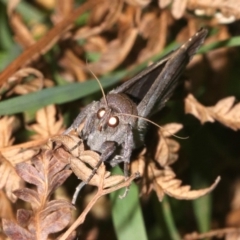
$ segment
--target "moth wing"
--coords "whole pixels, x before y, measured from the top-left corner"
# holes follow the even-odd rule
[[[140,103],[148,91],[159,74],[162,70],[172,54],[172,52],[168,54],[164,57],[164,58],[146,68],[142,71],[115,89],[110,92],[115,93],[123,93],[127,94],[127,95],[138,103]]]
[[[194,55],[203,42],[206,36],[208,31],[205,29],[201,29],[192,37],[184,44],[178,49],[174,52],[171,55],[167,60],[160,72],[158,70],[158,74],[156,77],[156,72],[153,77],[152,72],[147,73],[149,79],[154,78],[151,86],[137,107],[139,116],[148,117],[154,113],[162,108],[166,103],[170,97],[178,82],[178,80],[185,67]]]

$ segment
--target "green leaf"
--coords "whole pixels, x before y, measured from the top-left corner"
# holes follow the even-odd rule
[[[6,8],[2,5],[4,4],[0,3],[0,21],[1,25],[0,30],[0,49],[4,49],[5,50],[10,49],[13,43],[12,36],[12,34],[10,30],[6,13]]]
[[[229,39],[221,41],[214,42],[210,44],[204,46],[199,49],[198,53],[201,54],[206,53],[212,50],[223,47],[231,47],[240,46],[240,38],[238,35],[237,37],[233,37]]]
[[[62,86],[58,86],[50,88],[44,89],[40,91],[12,98],[4,101],[0,101],[0,115],[6,115],[18,113],[26,111],[30,109],[36,109],[41,108],[50,104],[60,104],[75,100],[76,99],[84,97],[95,92],[99,91],[99,86],[96,80],[91,80],[81,83],[73,83]],[[119,72],[113,76],[109,76],[102,79],[101,83],[103,87],[110,87],[118,82],[126,75],[126,71],[121,71],[123,72]]]
[[[127,196],[123,199],[119,199],[119,195],[123,194],[124,189],[120,190],[110,194],[112,205],[112,213],[113,221],[116,233],[118,240],[134,239],[141,240],[148,240],[147,236],[144,221],[142,214],[141,205],[140,205],[138,188],[135,183],[132,183],[129,191]],[[118,167],[115,167],[113,170],[114,173],[122,173]]]
[[[22,51],[20,46],[16,44],[13,44],[10,49],[9,49],[5,51],[1,51],[0,54],[0,71],[1,71],[7,67],[12,61],[20,55]]]
[[[211,228],[211,224],[212,204],[212,197],[211,193],[206,194],[206,195],[192,201],[193,207],[194,212],[199,231],[200,232],[206,232],[210,230]],[[197,175],[199,174],[194,174],[192,184],[194,188],[199,189],[209,187],[209,183],[205,180],[201,178]]]
[[[27,2],[21,1],[20,1],[16,8],[17,12],[19,12],[24,19],[24,20],[28,21],[32,21],[34,18],[34,21],[39,22],[39,21],[43,21],[46,15],[47,14],[42,13],[42,11],[40,11],[35,7]],[[0,0],[1,3],[7,4],[8,2],[8,0]]]
[[[163,213],[166,224],[167,227],[172,240],[180,240],[181,238],[179,234],[176,226],[174,221],[174,217],[172,213],[170,203],[169,205],[168,197],[166,196],[164,196],[162,203],[159,204],[162,204]]]

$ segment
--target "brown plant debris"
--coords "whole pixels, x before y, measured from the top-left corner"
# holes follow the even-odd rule
[[[200,233],[202,234],[195,232],[190,234],[186,234],[183,239],[186,240],[190,240],[201,239],[217,237],[217,238],[221,238],[225,236],[226,236],[225,240],[235,240],[239,239],[240,233],[240,229],[238,228],[225,228],[221,229],[218,229],[210,231],[205,233]]]
[[[159,0],[159,7],[163,9],[167,7],[171,4],[171,12],[174,18],[179,19],[184,16],[185,12],[188,10],[196,11],[195,12],[196,15],[202,15],[211,16],[215,17],[218,22],[223,24],[224,23],[230,23],[240,18],[240,4],[234,0],[226,0],[228,1],[220,0],[216,0],[212,1],[208,0],[201,1],[203,0]]]
[[[193,115],[200,120],[202,124],[206,122],[213,122],[216,120],[223,124],[224,125],[236,131],[240,128],[240,103],[234,105],[235,99],[235,97],[228,97],[221,100],[214,106],[212,107],[206,107],[199,103],[193,96],[194,95],[189,94],[185,100],[185,112]]]
[[[37,111],[36,116],[36,124],[33,124],[28,127],[31,130],[35,131],[36,133],[32,138],[32,139],[45,138],[56,135],[63,131],[63,119],[60,113],[57,117],[57,111],[55,106],[54,105],[50,105],[48,106],[43,108]],[[59,118],[58,120],[55,118]]]
[[[58,159],[59,155],[55,155],[57,150],[48,149],[43,151],[32,159],[31,163],[20,163],[16,165],[16,170],[20,177],[25,181],[36,186],[36,189],[25,188],[13,191],[16,196],[24,201],[29,202],[32,210],[19,209],[17,213],[17,223],[7,219],[3,219],[3,232],[11,239],[37,239],[41,240],[48,239],[49,234],[58,232],[65,228],[69,223],[71,219],[71,211],[73,207],[70,203],[64,200],[49,200],[52,194],[68,177],[71,173],[71,171],[65,169],[66,163]]]
[[[77,137],[77,136],[68,134],[70,135],[65,135],[57,136],[51,139],[51,141],[56,142],[63,145],[67,150],[70,154],[68,158],[69,163],[72,170],[78,178],[82,180],[82,181],[86,181],[91,174],[93,169],[100,160],[100,156],[96,152],[88,150],[84,150],[84,146],[82,140]],[[98,170],[94,177],[90,180],[89,184],[99,187],[101,182],[102,177],[104,179],[103,184],[103,189],[107,189],[125,181],[124,176],[120,175],[111,175],[111,172],[106,171],[104,163],[103,163]]]
[[[12,62],[5,70],[0,73],[0,86],[20,68],[25,65],[30,63],[33,60],[37,58],[42,54],[46,53],[64,34],[68,29],[69,31],[69,26],[82,14],[86,11],[90,9],[94,6],[96,6],[96,1],[88,1],[66,17],[63,21],[60,22],[53,28],[44,37],[24,51],[21,55]],[[101,3],[104,0],[97,0],[97,4]]]
[[[210,187],[203,189],[195,190],[191,190],[191,187],[187,185],[181,186],[182,180],[176,179],[176,175],[169,165],[170,165],[177,160],[178,156],[177,152],[179,148],[179,144],[175,141],[168,137],[174,134],[182,128],[181,124],[172,123],[165,126],[163,126],[163,130],[159,131],[160,141],[158,142],[156,154],[154,159],[150,158],[151,154],[150,154],[145,150],[141,153],[137,160],[132,162],[132,171],[139,171],[142,177],[141,182],[141,194],[149,194],[153,190],[155,191],[160,202],[166,194],[175,198],[178,199],[192,200],[198,198],[207,194],[213,190],[216,186],[220,180],[219,176],[215,181]],[[163,168],[161,169],[159,168],[159,164]]]

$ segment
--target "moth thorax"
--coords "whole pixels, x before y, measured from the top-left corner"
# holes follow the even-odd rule
[[[128,114],[137,115],[137,108],[136,104],[126,95],[121,93],[118,94],[112,93],[106,96],[108,105],[108,107],[112,109],[118,113],[123,113]]]

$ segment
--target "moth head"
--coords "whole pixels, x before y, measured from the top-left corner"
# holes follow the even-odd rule
[[[102,130],[108,128],[106,127],[115,128],[120,124],[123,124],[128,123],[132,124],[137,120],[128,116],[121,115],[121,113],[136,115],[137,115],[137,109],[136,105],[128,96],[124,94],[119,94],[111,93],[107,95],[106,96],[106,102],[103,98],[100,102],[100,107],[96,114],[99,121],[98,130],[102,131]]]
[[[97,118],[100,120],[104,119],[105,115],[108,112],[106,111],[110,112],[108,115],[108,117],[104,120],[106,121],[108,126],[111,127],[117,127],[119,123],[119,119],[118,116],[114,116],[111,114],[111,109],[100,108],[97,113]]]

